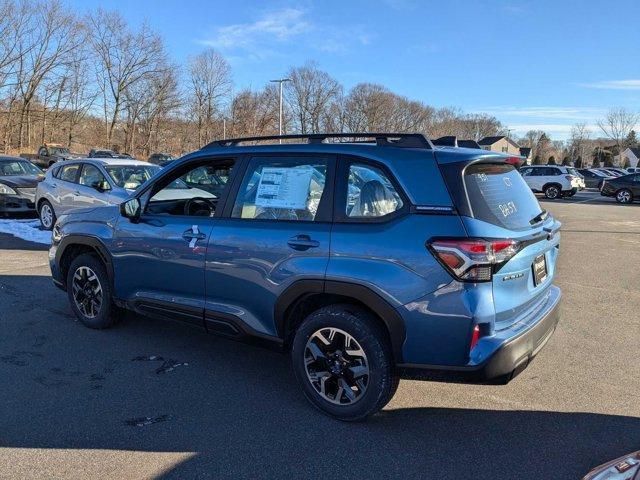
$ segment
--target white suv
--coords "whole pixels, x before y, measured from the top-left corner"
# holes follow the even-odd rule
[[[585,188],[585,182],[575,168],[566,166],[543,165],[521,167],[520,172],[528,186],[535,192],[539,192],[544,193],[547,198],[554,199],[566,196],[573,196],[576,192]]]

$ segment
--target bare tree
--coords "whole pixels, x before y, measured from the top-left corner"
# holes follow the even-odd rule
[[[291,69],[288,76],[291,80],[286,86],[286,92],[287,104],[293,113],[294,127],[301,133],[314,133],[326,130],[327,120],[331,111],[335,109],[335,104],[340,103],[342,94],[342,87],[339,82],[332,77],[326,72],[319,70],[315,63],[309,63],[304,66]]]
[[[100,9],[88,16],[88,23],[91,30],[92,45],[97,61],[98,76],[101,80],[100,85],[103,91],[104,110],[106,127],[106,145],[111,146],[113,138],[113,133],[120,116],[126,91],[133,85],[142,80],[145,76],[159,71],[166,66],[166,54],[161,37],[145,24],[136,32],[132,31],[118,12],[108,12]]]
[[[31,4],[29,24],[24,33],[18,40],[19,57],[15,75],[19,90],[21,103],[18,144],[21,148],[24,144],[24,132],[26,126],[26,133],[29,144],[30,138],[30,127],[29,116],[31,104],[43,81],[49,76],[53,76],[59,68],[63,66],[67,57],[74,49],[79,47],[81,26],[73,14],[69,14],[64,6],[57,0],[46,2]]]
[[[249,90],[244,90],[238,93],[233,99],[229,110],[230,116],[230,127],[229,129],[231,136],[264,135],[270,135],[277,134],[278,130],[279,106],[279,88],[270,83],[266,88],[259,92],[253,92]],[[283,126],[286,132],[290,120],[289,116],[285,112],[283,120]]]
[[[607,114],[604,119],[598,120],[597,124],[606,137],[614,141],[617,148],[618,154],[621,158],[622,151],[622,147],[626,139],[629,134],[640,120],[640,115],[630,111],[623,107],[611,109]]]
[[[188,95],[190,99],[191,109],[196,118],[198,133],[198,147],[202,146],[205,140],[210,141],[214,135],[212,131],[214,119],[220,112],[223,99],[229,95],[231,90],[231,83],[230,68],[226,60],[211,47],[189,60],[188,74],[189,78],[189,90]]]
[[[589,153],[590,148],[589,145],[589,141],[591,133],[589,129],[587,128],[585,123],[577,123],[572,127],[569,142],[569,150],[570,156],[576,166],[581,167],[585,166]]]

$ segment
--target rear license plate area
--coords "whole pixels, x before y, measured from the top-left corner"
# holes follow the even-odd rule
[[[546,258],[543,253],[535,258],[532,267],[533,272],[534,286],[538,286],[545,281],[547,277],[547,273]]]

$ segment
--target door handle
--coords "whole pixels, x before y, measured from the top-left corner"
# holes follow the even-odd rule
[[[190,240],[189,247],[194,249],[197,241],[197,240],[201,240],[206,238],[205,234],[200,232],[197,225],[193,225],[190,229],[184,232],[182,236],[185,240]]]
[[[309,235],[300,234],[289,239],[287,243],[289,247],[295,250],[302,251],[307,250],[310,248],[317,248],[320,244],[318,241],[314,240],[313,241]]]

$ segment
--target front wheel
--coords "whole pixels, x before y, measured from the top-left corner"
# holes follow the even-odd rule
[[[109,278],[104,264],[94,254],[82,254],[72,261],[66,278],[68,297],[76,317],[86,326],[93,329],[102,329],[107,328],[115,324],[118,318],[118,309],[113,303]]]
[[[377,412],[388,403],[397,390],[399,379],[396,373],[390,346],[385,333],[382,328],[368,312],[351,305],[334,305],[319,309],[307,317],[297,330],[293,341],[292,358],[295,375],[307,399],[315,406],[332,417],[346,421],[359,421]]]
[[[631,203],[633,200],[633,195],[631,191],[627,189],[620,189],[616,194],[616,200],[618,203],[625,204]]]

